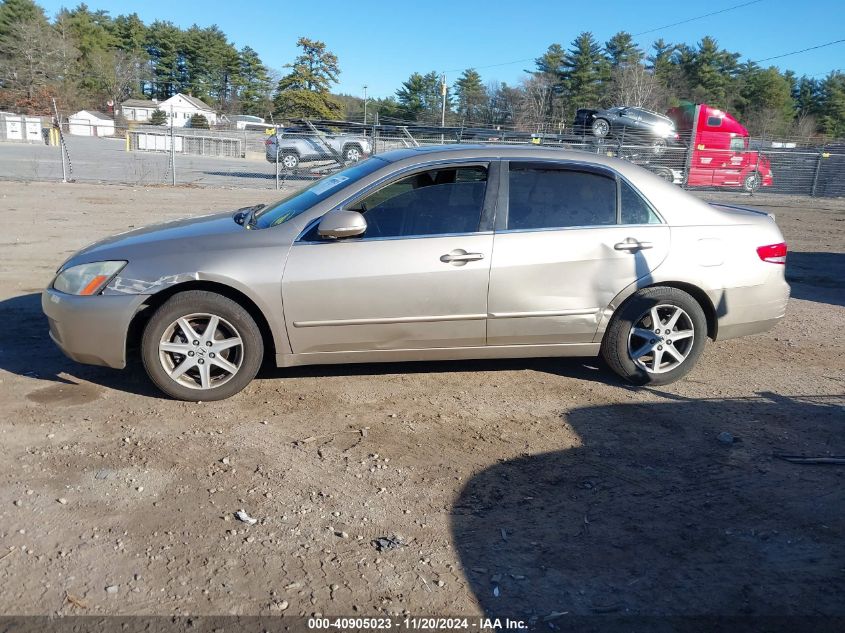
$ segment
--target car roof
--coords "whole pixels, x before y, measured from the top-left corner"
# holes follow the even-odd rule
[[[606,166],[618,171],[630,163],[600,154],[555,147],[527,145],[491,144],[467,144],[423,146],[393,150],[376,155],[381,159],[391,163],[439,160],[479,160],[522,159],[551,160],[594,164]]]

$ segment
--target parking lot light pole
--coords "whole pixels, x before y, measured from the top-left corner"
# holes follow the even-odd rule
[[[365,84],[363,87],[363,99],[364,115],[363,122],[365,126],[367,122],[367,90],[368,86]]]

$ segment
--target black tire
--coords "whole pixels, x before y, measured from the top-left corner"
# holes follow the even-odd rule
[[[653,173],[662,179],[670,183],[674,183],[674,175],[671,169],[664,167],[657,167],[650,170],[653,172]]]
[[[141,354],[144,367],[149,377],[160,390],[173,398],[190,401],[213,401],[227,398],[239,392],[252,381],[261,365],[264,353],[264,345],[260,331],[254,320],[246,310],[234,301],[216,293],[205,291],[186,291],[173,296],[157,309],[145,327],[141,343]],[[178,380],[171,377],[163,363],[172,363],[175,369],[187,360],[186,356],[159,350],[164,338],[176,325],[178,318],[194,315],[211,315],[219,318],[222,331],[234,331],[230,341],[239,336],[241,344],[216,353],[223,360],[238,368],[226,379],[227,372],[207,359],[214,358],[214,345],[198,345],[192,349],[211,349],[207,356],[205,351],[201,353],[188,352],[201,364],[200,355],[208,362],[208,372],[217,376],[210,378],[208,389],[199,386],[200,377],[198,366],[184,372],[184,376]],[[175,338],[170,339],[174,345],[184,345],[188,350],[188,342],[183,335],[183,330],[175,329]],[[193,380],[197,387],[185,386]],[[219,382],[215,387],[212,381]]]
[[[280,161],[281,165],[284,169],[291,170],[295,169],[298,167],[300,160],[299,155],[293,152],[283,152],[280,157]]]
[[[364,158],[363,148],[357,144],[351,144],[343,147],[342,152],[343,159],[347,162],[357,162]]]
[[[593,135],[599,138],[606,138],[610,133],[610,123],[606,119],[600,118],[596,118],[592,123],[591,128]]]
[[[752,172],[743,177],[743,190],[747,192],[752,193],[756,191],[760,188],[762,180],[758,172]]]
[[[701,305],[685,291],[671,287],[658,286],[640,289],[618,308],[612,317],[602,342],[601,355],[610,368],[626,381],[640,385],[665,385],[678,380],[691,371],[703,351],[707,337],[707,320]],[[657,374],[642,367],[648,363],[649,354],[639,357],[647,360],[637,362],[632,357],[631,344],[641,339],[631,331],[638,325],[636,332],[650,329],[641,325],[643,319],[648,320],[648,315],[654,307],[665,314],[678,307],[685,314],[678,318],[688,324],[683,327],[692,329],[691,343],[687,344],[685,339],[672,341],[672,334],[665,335],[661,333],[651,340],[636,343],[639,351],[649,344],[653,351],[661,344],[660,358],[667,354],[666,350],[672,347],[685,357],[681,361],[676,361],[673,355],[667,363],[667,367]],[[677,366],[670,368],[671,362],[678,362]],[[683,332],[674,332],[679,335]]]

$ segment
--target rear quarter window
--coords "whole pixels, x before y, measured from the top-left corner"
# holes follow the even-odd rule
[[[621,224],[660,224],[661,222],[659,218],[645,199],[624,180],[620,180],[621,188]]]

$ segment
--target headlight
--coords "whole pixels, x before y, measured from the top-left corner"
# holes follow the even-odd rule
[[[67,294],[88,296],[98,294],[127,263],[126,261],[105,261],[74,266],[61,271],[56,277],[52,285],[54,289]]]
[[[654,129],[657,134],[662,137],[668,136],[674,132],[672,126],[666,123],[661,122],[654,125]]]

